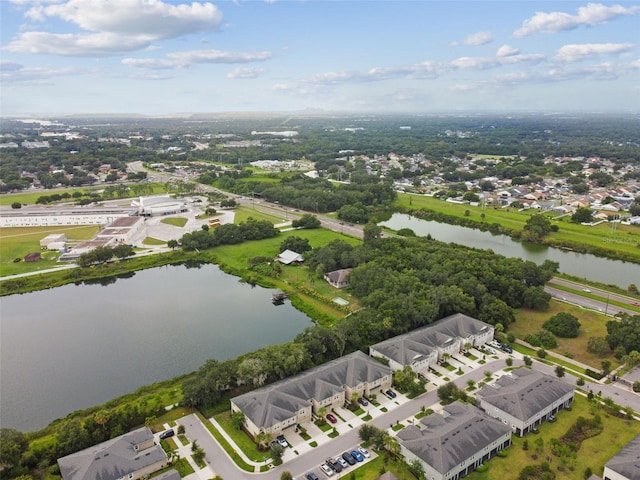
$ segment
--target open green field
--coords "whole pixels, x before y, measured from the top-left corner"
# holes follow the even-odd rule
[[[539,435],[529,434],[523,438],[512,436],[513,445],[506,450],[507,456],[503,458],[495,457],[488,462],[489,469],[483,473],[474,472],[465,478],[472,480],[493,480],[497,479],[516,480],[522,468],[545,461],[549,462],[552,469],[556,474],[556,480],[583,480],[585,468],[590,467],[597,475],[602,475],[604,464],[608,461],[635,436],[640,432],[640,422],[613,417],[597,406],[595,402],[590,402],[580,395],[576,395],[572,410],[559,412],[555,423],[544,422],[538,427]],[[551,438],[560,439],[580,415],[590,420],[596,414],[601,416],[604,428],[600,434],[582,442],[572,469],[562,468],[559,458],[553,455],[549,447]],[[535,442],[540,437],[544,442],[543,452],[537,452]],[[522,447],[525,438],[528,442],[530,448],[525,451]]]
[[[0,276],[5,276],[53,268],[61,265],[56,261],[60,254],[55,251],[40,250],[39,241],[50,234],[64,233],[70,242],[74,242],[92,239],[100,228],[96,225],[92,226],[68,226],[46,227],[13,227],[0,229]],[[16,263],[12,262],[16,258],[23,259],[26,254],[40,251],[44,259],[37,262],[27,263],[23,261]]]
[[[257,209],[245,206],[240,206],[233,210],[235,214],[234,221],[235,224],[243,223],[249,218],[253,218],[257,220],[265,220],[275,224],[283,223],[287,221],[284,214],[269,214]],[[291,221],[291,218],[287,219]]]
[[[570,217],[566,216],[560,218],[554,213],[545,213],[551,220],[552,224],[558,225],[559,231],[544,237],[551,244],[559,244],[566,242],[594,247],[622,253],[635,258],[640,264],[640,226],[618,225],[616,233],[612,236],[611,225],[605,222],[595,226],[585,226],[570,222]],[[514,208],[502,208],[489,206],[483,210],[481,206],[474,207],[467,204],[454,204],[429,196],[399,193],[395,206],[413,210],[426,209],[444,214],[490,224],[497,224],[510,229],[521,231],[530,216],[539,213],[539,210],[531,209],[520,211]],[[469,211],[469,216],[465,215],[465,211]]]
[[[587,342],[589,337],[603,337],[607,335],[606,323],[611,318],[602,314],[558,301],[552,299],[549,310],[544,312],[522,309],[516,312],[516,322],[510,325],[508,331],[513,333],[522,340],[528,333],[536,333],[542,330],[542,325],[552,316],[561,312],[569,313],[578,318],[581,325],[578,337],[574,338],[557,338],[558,347],[552,350],[562,355],[570,353],[575,360],[591,366],[595,371],[600,369],[602,360],[610,360],[614,366],[619,363],[612,354],[602,357],[593,354],[587,351]]]

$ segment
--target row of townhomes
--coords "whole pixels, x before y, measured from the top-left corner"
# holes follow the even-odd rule
[[[408,365],[417,373],[427,370],[432,365],[442,360],[444,355],[455,355],[464,350],[467,346],[478,347],[493,340],[494,332],[493,326],[463,314],[455,314],[429,325],[379,343],[370,347],[370,355],[388,360],[389,366],[395,370],[399,370]]]
[[[335,407],[341,407],[355,395],[362,396],[369,396],[390,388],[392,381],[392,373],[391,369],[361,352],[357,351],[304,372],[295,376],[252,391],[231,399],[231,411],[245,414],[245,426],[248,432],[254,436],[260,433],[269,433],[278,434],[285,429],[311,420],[321,407],[330,410]]]
[[[147,476],[167,466],[168,462],[167,456],[161,446],[155,442],[153,432],[147,427],[143,427],[107,441],[58,459],[58,463],[63,480],[116,480],[120,479],[129,480],[136,480]]]
[[[493,327],[466,315],[456,314],[410,333],[371,346],[371,354],[388,359],[390,367],[359,351],[347,355],[291,377],[236,397],[231,400],[231,411],[245,414],[245,428],[253,436],[263,433],[281,434],[288,428],[311,420],[323,408],[327,410],[342,406],[356,396],[370,397],[391,388],[393,371],[409,365],[417,371],[422,371],[445,354],[455,355],[471,345],[479,346],[493,339]],[[408,462],[420,461],[428,480],[459,480],[511,444],[512,434],[523,436],[573,402],[574,388],[559,379],[528,368],[517,368],[505,374],[493,382],[482,387],[476,394],[477,406],[455,402],[398,432],[397,437],[403,455]],[[167,458],[148,428],[144,427],[95,446],[58,459],[63,480],[135,480],[167,466]],[[605,465],[604,474],[606,480],[636,480],[640,478],[640,434]]]
[[[474,406],[455,401],[444,408],[441,414],[432,414],[421,419],[420,426],[411,425],[399,432],[397,437],[400,443],[402,455],[409,464],[418,459],[424,470],[426,479],[456,480],[466,475],[497,454],[497,452],[511,445],[511,428],[485,414]]]

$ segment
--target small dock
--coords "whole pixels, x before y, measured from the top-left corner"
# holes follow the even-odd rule
[[[272,296],[272,302],[275,304],[282,304],[284,301],[288,296],[288,294],[281,292],[279,293],[274,293]]]

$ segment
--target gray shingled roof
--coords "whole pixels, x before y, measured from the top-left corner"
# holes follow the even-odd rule
[[[486,385],[477,392],[477,397],[522,421],[526,421],[551,404],[574,390],[574,388],[555,378],[527,368],[519,368],[500,378],[492,385]]]
[[[443,475],[456,466],[464,462],[471,456],[511,431],[508,426],[490,417],[476,407],[458,402],[454,402],[444,408],[443,415],[435,413],[423,418],[421,422],[424,428],[420,429],[412,425],[400,431],[397,436],[403,446]]]
[[[58,459],[61,474],[64,480],[116,480],[140,469],[166,459],[166,455],[159,445],[136,452],[134,446],[153,438],[153,434],[147,426],[64,457]]]
[[[311,399],[321,400],[333,395],[344,391],[345,386],[353,387],[364,382],[371,382],[391,373],[390,368],[378,362],[361,352],[357,351],[309,370],[290,378],[280,381],[233,398],[232,402],[259,428],[268,428],[281,421],[292,417],[302,408],[311,404]]]
[[[605,466],[617,473],[629,479],[636,479],[640,478],[640,433],[616,454]]]
[[[156,480],[181,480],[182,477],[180,475],[177,470],[173,469],[171,469],[153,478]]]
[[[352,268],[345,269],[341,269],[326,273],[325,276],[330,282],[338,284],[347,281],[348,277],[352,270]]]
[[[411,364],[417,357],[427,356],[438,347],[443,347],[449,339],[466,338],[471,335],[476,335],[491,326],[481,321],[463,314],[455,314],[438,321],[402,335],[397,336],[372,346],[372,348],[389,358],[403,365]]]

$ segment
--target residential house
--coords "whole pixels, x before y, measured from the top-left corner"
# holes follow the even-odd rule
[[[266,432],[278,434],[285,429],[310,420],[322,407],[328,411],[333,408],[342,406],[354,396],[368,396],[390,388],[392,381],[392,370],[361,352],[357,351],[304,372],[295,376],[255,390],[231,399],[231,412],[242,412],[245,416],[245,427],[252,436]]]
[[[562,409],[571,405],[574,397],[574,388],[560,380],[554,377],[526,368],[521,368],[512,371],[499,378],[495,383],[483,386],[476,394],[477,405],[489,415],[500,420],[511,428],[517,436],[521,436],[534,429],[543,421],[548,419]]]
[[[331,285],[336,288],[343,288],[348,286],[348,278],[352,268],[346,269],[341,269],[326,273],[324,276],[325,280]]]
[[[168,461],[167,457],[161,446],[155,443],[153,434],[147,426],[141,428],[72,454],[61,458],[57,460],[63,480],[118,480],[122,479],[133,480],[147,476],[165,467]]]
[[[480,346],[492,340],[494,335],[494,327],[481,321],[463,314],[455,314],[416,330],[389,339],[371,346],[369,352],[371,356],[384,358],[389,361],[389,366],[396,371],[409,364],[416,373],[427,369],[433,364],[442,359],[444,355],[454,355],[461,352],[469,344],[473,346]]]
[[[443,408],[442,414],[435,413],[422,418],[419,427],[411,425],[400,431],[397,436],[400,443],[402,454],[408,464],[418,459],[424,470],[426,480],[457,480],[467,475],[502,450],[511,445],[511,429],[506,425],[490,417],[474,406],[457,401]]]
[[[603,476],[604,480],[636,480],[640,478],[640,433],[624,447],[610,460],[605,464]]]

